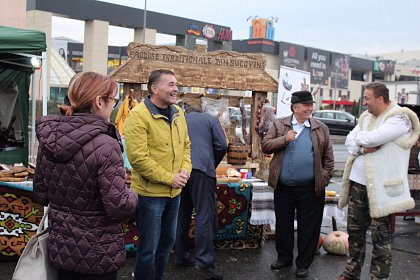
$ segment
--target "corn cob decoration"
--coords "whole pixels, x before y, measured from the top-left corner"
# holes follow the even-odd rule
[[[121,135],[123,135],[123,128],[125,120],[128,114],[131,110],[133,108],[139,104],[139,103],[134,97],[134,91],[131,89],[129,94],[125,97],[123,104],[120,107],[118,111],[117,115],[115,119],[115,124],[117,127]]]

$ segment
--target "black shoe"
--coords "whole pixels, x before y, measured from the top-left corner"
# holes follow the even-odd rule
[[[296,276],[299,277],[307,277],[308,275],[308,269],[306,268],[297,268],[296,272]]]
[[[291,261],[290,263],[288,262],[284,262],[277,260],[277,261],[271,264],[271,269],[276,270],[280,269],[281,268],[288,267],[292,266],[292,265]]]
[[[175,262],[174,265],[176,267],[190,267],[195,266],[195,261],[193,260],[186,260],[188,261],[180,262]]]
[[[200,267],[196,265],[195,268],[196,269],[204,273],[208,276],[212,278],[213,279],[221,280],[223,279],[223,275],[222,275],[216,271],[215,270],[214,268],[210,268]]]

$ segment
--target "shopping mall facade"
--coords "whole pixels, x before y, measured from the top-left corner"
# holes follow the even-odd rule
[[[108,30],[110,25],[133,29],[134,33],[133,41],[148,44],[156,44],[156,33],[174,35],[176,45],[192,50],[198,47],[207,51],[224,50],[230,50],[249,53],[261,53],[265,55],[267,62],[266,70],[274,79],[278,80],[280,66],[285,66],[309,72],[311,76],[311,89],[319,88],[318,93],[323,105],[334,104],[341,106],[352,106],[354,100],[359,100],[364,86],[367,82],[379,80],[390,83],[398,82],[400,86],[406,83],[416,85],[416,79],[419,74],[412,71],[413,66],[401,63],[396,55],[393,59],[360,57],[287,42],[272,40],[272,32],[256,36],[257,32],[250,33],[250,39],[242,40],[232,40],[232,31],[230,27],[216,24],[147,11],[147,28],[143,28],[143,22],[144,10],[92,0],[26,0],[26,11],[22,12],[23,0],[6,0],[3,4],[9,2],[11,7],[24,19],[25,25],[20,27],[44,31],[47,35],[47,47],[56,49],[76,72],[83,71],[94,71],[104,74],[109,73],[127,60],[126,46],[108,46]],[[60,38],[51,38],[52,20],[53,16],[69,18],[85,22],[84,33],[84,43],[77,42]],[[275,93],[272,98],[276,99]]]

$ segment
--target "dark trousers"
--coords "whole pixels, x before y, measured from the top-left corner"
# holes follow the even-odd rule
[[[117,280],[118,273],[117,271],[103,274],[84,274],[71,271],[64,270],[59,268],[58,273],[58,279],[61,280]]]
[[[174,250],[177,263],[181,263],[185,262],[189,259],[188,244],[188,234],[191,221],[192,211],[194,207],[196,212],[195,219],[196,223],[195,234],[195,247],[196,265],[202,267],[214,267],[215,252],[213,242],[216,229],[217,218],[215,193],[216,189],[216,179],[208,176],[201,171],[193,169],[189,180],[186,186],[181,193],[181,201],[178,216],[177,235]]]
[[[275,234],[276,244],[276,248],[278,255],[278,260],[287,263],[293,263],[294,234],[294,219],[296,211],[298,227],[297,239],[298,255],[295,262],[298,268],[309,268],[313,260],[319,239],[320,231],[322,221],[325,195],[315,196],[315,188],[313,184],[304,186],[284,186],[278,185],[274,192],[274,200],[276,220],[276,230]]]
[[[388,279],[392,261],[391,242],[390,219],[389,215],[384,217],[376,218],[371,218],[369,211],[369,201],[366,186],[351,181],[349,193],[348,220],[347,229],[349,236],[349,255],[347,261],[346,270],[343,274],[349,279],[360,279],[361,272],[365,257],[366,241],[366,232],[370,226],[373,246],[370,270],[370,275],[372,279]]]

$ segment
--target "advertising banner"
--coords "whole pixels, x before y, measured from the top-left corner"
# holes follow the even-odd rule
[[[64,40],[56,39],[52,39],[52,46],[59,54],[63,59],[63,60],[67,62],[68,48],[68,42]]]
[[[395,61],[387,60],[381,60],[377,59],[374,63],[373,67],[373,71],[378,72],[389,74],[393,74],[394,73],[395,65]]]
[[[289,43],[280,42],[280,49],[279,53],[280,57],[280,65],[281,65],[292,68],[303,70],[303,66],[304,60],[305,49],[303,46],[291,44]]]
[[[309,65],[310,72],[312,81],[313,84],[328,85],[328,77],[330,61],[330,53],[326,51],[311,48],[307,48],[307,58]]]
[[[348,78],[349,72],[350,56],[344,54],[332,53],[331,60],[332,64],[331,68],[331,87],[334,87],[342,89],[348,89]]]
[[[297,91],[306,90],[310,91],[310,73],[308,72],[283,66],[280,66],[278,87],[277,110],[276,116],[278,118],[287,116],[291,114],[291,110],[290,108],[291,102],[291,94]]]

